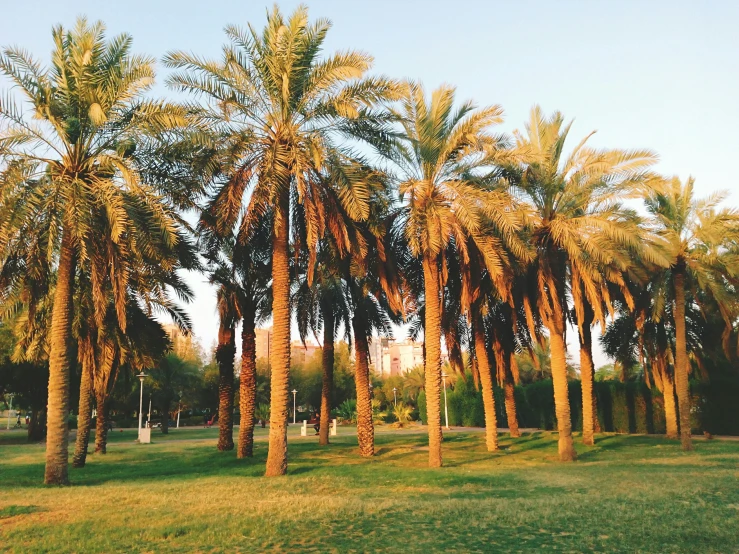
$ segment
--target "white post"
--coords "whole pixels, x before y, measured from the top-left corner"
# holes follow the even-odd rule
[[[291,392],[293,393],[294,399],[293,421],[294,426],[296,423],[296,396],[297,390],[295,389],[294,388]]]
[[[331,427],[330,432],[331,436],[336,436],[337,434],[337,419],[332,419]]]
[[[301,427],[301,436],[307,436],[307,420],[303,420],[303,423]]]
[[[151,427],[151,410],[152,404],[151,395],[150,397],[149,408],[148,412],[147,421],[147,427]]]
[[[445,411],[445,425],[446,429],[449,429],[447,400],[446,381],[447,373],[442,373],[443,380],[444,384],[444,389]]]
[[[13,394],[9,394],[10,400],[9,408],[8,410],[8,414],[7,429],[10,430],[10,425],[12,408]]]
[[[397,407],[397,388],[394,387],[393,389],[394,397],[394,406]]]
[[[177,419],[176,428],[179,428],[180,424],[180,418],[181,406],[181,402],[178,402],[178,410]]]
[[[140,442],[141,436],[142,421],[143,401],[143,381],[146,376],[143,372],[138,375],[140,382],[140,405],[138,417],[138,439]]]

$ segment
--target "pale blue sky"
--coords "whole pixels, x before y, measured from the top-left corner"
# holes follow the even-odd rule
[[[547,111],[560,110],[576,120],[572,133],[575,140],[597,128],[593,145],[628,148],[647,147],[656,150],[661,158],[658,169],[666,174],[695,175],[700,195],[722,188],[732,191],[731,204],[737,204],[739,185],[733,165],[739,143],[733,135],[739,124],[739,3],[731,1],[519,1],[382,1],[316,0],[309,2],[311,17],[329,17],[334,23],[325,50],[361,49],[375,56],[375,71],[389,76],[420,79],[429,89],[445,82],[457,85],[460,98],[472,98],[479,104],[501,104],[506,112],[505,131],[521,127],[531,106],[537,102]],[[5,0],[0,21],[0,45],[21,45],[46,62],[51,49],[50,30],[53,24],[72,25],[77,14],[105,21],[111,35],[126,31],[134,37],[134,50],[160,57],[170,49],[182,49],[216,57],[224,40],[222,29],[227,24],[262,26],[269,3],[261,1],[191,1],[130,0],[123,2]],[[213,296],[200,277],[192,279],[199,298],[190,308],[196,332],[206,346],[217,336]],[[283,11],[290,11],[298,2],[280,1]],[[596,363],[606,362],[599,354]]]

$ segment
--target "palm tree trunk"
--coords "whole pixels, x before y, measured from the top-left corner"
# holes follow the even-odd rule
[[[354,341],[356,353],[355,368],[355,377],[357,400],[357,431],[360,455],[364,457],[370,457],[374,455],[374,434],[373,417],[369,384],[369,348],[366,331],[364,324],[365,316],[360,307],[356,309],[352,321],[352,325],[354,333]],[[361,298],[357,298],[357,302],[361,302]]]
[[[169,394],[164,394],[162,398],[161,407],[163,417],[161,426],[162,434],[168,434],[169,424],[169,419],[171,404]]]
[[[218,344],[216,356],[219,372],[219,407],[218,411],[219,435],[217,446],[218,451],[228,451],[234,449],[233,435],[234,367],[235,345],[234,328],[223,324],[219,327]]]
[[[91,364],[87,355],[83,355],[81,364],[82,372],[80,386],[79,403],[77,423],[77,434],[73,459],[73,467],[77,468],[81,468],[85,466],[88,449],[91,419],[92,403],[93,376]]]
[[[329,445],[329,433],[331,402],[331,398],[333,387],[334,345],[335,335],[333,311],[333,306],[325,306],[323,310],[323,336],[322,367],[323,371],[322,378],[322,390],[320,414],[319,441],[320,445]]]
[[[53,301],[50,337],[48,400],[47,411],[47,443],[46,447],[45,484],[60,485],[68,484],[68,435],[70,363],[69,347],[72,337],[72,304],[74,283],[75,261],[72,236],[68,230],[64,230],[57,273],[57,283]]]
[[[680,436],[683,450],[688,451],[692,450],[690,415],[690,398],[688,376],[688,364],[686,335],[685,302],[684,265],[679,263],[673,271],[675,294],[675,308],[674,313],[676,342],[675,385],[677,394],[680,425]]]
[[[486,442],[487,450],[492,452],[498,450],[497,419],[493,386],[493,381],[487,351],[483,322],[479,309],[475,306],[474,313],[473,335],[474,339],[475,357],[477,361],[478,369],[482,390],[486,435]]]
[[[242,336],[242,359],[240,379],[240,423],[237,454],[237,458],[253,457],[254,432],[254,418],[256,395],[256,339],[254,314],[245,312],[243,321]]]
[[[107,395],[104,390],[103,392],[97,391],[96,396],[97,411],[96,422],[95,453],[106,454],[107,450]]]
[[[677,413],[675,399],[674,381],[671,375],[665,370],[662,375],[663,389],[663,395],[665,411],[666,425],[666,436],[670,439],[678,439],[678,430]]]
[[[504,386],[504,390],[505,406],[510,436],[514,438],[520,437],[521,435],[517,419],[516,403],[514,394],[515,390],[514,384],[510,379],[506,379]]]
[[[552,378],[553,382],[555,406],[559,435],[558,446],[560,461],[574,461],[576,457],[571,431],[571,420],[567,377],[565,331],[565,316],[560,301],[560,295],[556,286],[554,279],[550,277],[547,283],[551,299],[552,315],[547,320],[550,341]]]
[[[425,346],[425,388],[427,408],[427,418],[429,438],[429,467],[441,467],[443,462],[441,445],[442,439],[440,406],[441,382],[441,316],[440,282],[436,258],[425,257],[423,262],[424,272],[425,310],[424,342]]]
[[[290,363],[290,327],[291,323],[290,300],[289,251],[288,245],[289,235],[289,190],[284,190],[280,195],[275,215],[273,238],[272,269],[273,287],[273,335],[271,355],[271,405],[268,455],[265,476],[285,475],[287,471],[287,428],[288,406],[288,386]]]
[[[594,316],[592,309],[586,301],[583,307],[583,319],[580,323],[580,329],[578,335],[580,343],[580,361],[582,396],[583,428],[583,444],[590,446],[594,446],[594,423],[596,416],[594,397],[594,367],[592,353],[592,339],[591,326]]]
[[[473,379],[473,383],[476,391],[480,392],[480,380],[479,371],[476,358],[473,356],[470,362],[471,371]]]

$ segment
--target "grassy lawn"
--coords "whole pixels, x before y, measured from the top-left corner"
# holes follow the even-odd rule
[[[600,436],[596,448],[579,447],[580,461],[570,465],[556,462],[556,436],[543,432],[512,440],[504,435],[501,453],[487,454],[481,432],[448,433],[445,443],[446,468],[427,470],[424,431],[377,431],[378,456],[366,461],[356,455],[356,438],[346,428],[330,448],[319,448],[315,437],[300,438],[298,427],[291,427],[290,468],[287,478],[266,479],[262,477],[266,455],[266,430],[257,429],[257,454],[253,460],[238,461],[234,454],[215,451],[217,429],[174,429],[168,438],[155,433],[153,445],[132,445],[136,430],[113,431],[108,455],[90,457],[86,469],[70,471],[74,486],[61,489],[41,486],[44,450],[40,445],[12,444],[22,435],[0,431],[0,552],[207,552],[296,551],[341,552],[521,551],[525,550],[657,552],[739,552],[739,441],[696,441],[696,452],[683,454],[678,444],[651,436]]]

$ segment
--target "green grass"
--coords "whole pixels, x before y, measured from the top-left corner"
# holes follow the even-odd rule
[[[596,448],[579,447],[579,462],[564,465],[556,461],[556,436],[542,432],[514,440],[503,437],[501,453],[488,454],[481,432],[448,433],[445,443],[445,468],[429,471],[423,431],[377,430],[377,457],[367,460],[358,458],[355,439],[346,428],[330,448],[319,448],[314,437],[300,438],[298,429],[291,426],[290,467],[287,478],[262,478],[266,454],[265,430],[258,429],[256,457],[252,460],[237,460],[234,454],[215,451],[216,429],[179,429],[165,437],[155,433],[153,445],[132,445],[136,430],[112,433],[109,454],[90,456],[87,468],[71,471],[72,487],[50,489],[42,485],[44,451],[40,445],[8,445],[6,437],[0,448],[0,552],[213,552],[292,551],[341,552],[527,551],[719,552],[739,551],[739,442],[698,440],[695,452],[682,454],[677,443],[645,436],[600,436]]]

